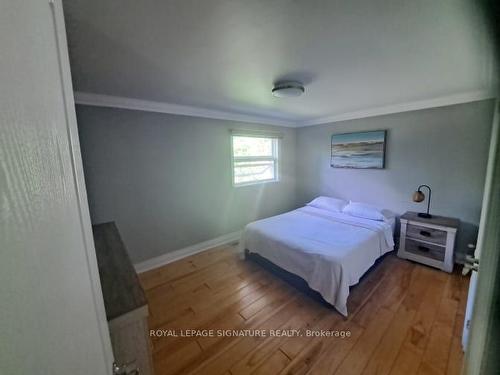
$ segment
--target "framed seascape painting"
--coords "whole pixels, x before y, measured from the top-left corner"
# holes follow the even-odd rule
[[[338,134],[332,135],[331,142],[331,167],[338,168],[373,169],[383,169],[385,166],[385,153],[386,131],[383,130],[379,131],[374,131]]]

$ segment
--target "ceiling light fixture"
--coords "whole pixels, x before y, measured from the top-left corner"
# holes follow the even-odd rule
[[[305,92],[304,86],[300,82],[294,81],[285,81],[283,82],[277,82],[274,86],[272,90],[272,95],[279,98],[288,97],[297,97],[301,95]]]

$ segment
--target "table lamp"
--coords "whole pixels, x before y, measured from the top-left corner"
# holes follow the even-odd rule
[[[431,188],[427,185],[419,185],[417,191],[414,192],[412,198],[414,202],[420,202],[424,201],[426,197],[424,193],[421,190],[421,188],[425,188],[424,187],[428,189],[428,197],[427,212],[425,213],[418,213],[418,216],[424,218],[428,218],[428,219],[432,218],[432,215],[430,214],[429,213],[431,197]]]

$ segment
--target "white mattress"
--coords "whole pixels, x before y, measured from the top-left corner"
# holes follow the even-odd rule
[[[394,248],[393,233],[393,223],[357,218],[341,213],[335,213],[321,209],[306,206],[290,212],[251,223],[246,226],[240,244],[241,248],[260,255],[282,268],[303,278],[311,288],[317,291],[342,314],[347,316],[347,301],[350,286],[358,283],[360,278],[374,263],[379,257]]]

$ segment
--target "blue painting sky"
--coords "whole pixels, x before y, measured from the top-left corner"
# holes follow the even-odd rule
[[[354,143],[359,142],[373,141],[384,142],[384,131],[372,131],[370,132],[351,133],[345,134],[336,134],[332,135],[332,144]]]

